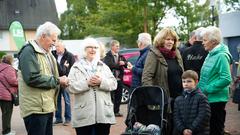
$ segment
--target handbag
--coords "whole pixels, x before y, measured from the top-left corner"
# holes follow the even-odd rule
[[[240,84],[238,84],[238,85],[235,89],[233,93],[233,101],[232,99],[233,103],[235,103],[240,104],[240,85],[239,87]]]
[[[12,99],[12,103],[16,106],[20,105],[19,104],[19,97],[18,92],[16,93],[12,93],[9,88],[10,88],[10,85],[8,83],[7,84],[5,80],[3,81],[4,80],[0,80],[0,81],[7,89],[11,95]],[[5,68],[1,70],[2,72]]]

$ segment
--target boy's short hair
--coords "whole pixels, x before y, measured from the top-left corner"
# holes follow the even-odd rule
[[[186,70],[188,71],[184,71],[182,75],[182,79],[192,78],[193,80],[198,81],[198,75],[195,71],[191,70]]]

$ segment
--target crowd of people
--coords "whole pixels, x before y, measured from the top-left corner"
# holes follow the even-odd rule
[[[25,127],[28,135],[53,135],[53,125],[61,123],[66,126],[71,123],[77,135],[106,135],[110,134],[111,125],[116,123],[115,117],[122,117],[123,115],[120,111],[120,106],[122,95],[124,67],[133,71],[131,91],[140,86],[159,86],[163,88],[169,98],[168,117],[167,135],[223,135],[226,112],[225,108],[229,98],[229,86],[232,80],[230,65],[232,62],[232,57],[228,49],[227,45],[223,44],[222,37],[220,29],[214,26],[196,28],[192,33],[190,39],[185,47],[178,48],[179,38],[177,34],[172,28],[168,27],[162,29],[156,34],[152,44],[152,36],[148,33],[139,33],[137,40],[137,45],[140,50],[140,55],[135,63],[128,62],[119,52],[120,46],[120,42],[116,40],[110,41],[110,50],[105,54],[104,45],[93,38],[88,37],[83,40],[83,46],[82,57],[75,61],[73,54],[67,51],[62,41],[58,39],[61,31],[56,25],[50,22],[46,22],[37,28],[35,39],[27,42],[18,53],[19,64],[17,72],[11,65],[13,60],[11,55],[4,56],[0,64],[0,104],[2,112],[2,134],[7,135],[12,135],[16,134],[11,130],[11,117],[13,109],[12,98],[11,93],[19,93],[20,109],[20,113],[24,121]],[[69,93],[74,97],[73,109],[71,109],[71,101]],[[62,97],[63,96],[65,109],[62,108]],[[64,115],[64,120],[62,117],[62,110],[65,110]],[[57,49],[52,51],[53,46]],[[5,86],[6,82],[9,86]]]

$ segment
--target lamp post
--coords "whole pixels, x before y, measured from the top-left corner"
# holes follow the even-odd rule
[[[214,26],[215,17],[214,12],[214,8],[215,0],[210,0],[211,14],[211,18],[212,26]]]

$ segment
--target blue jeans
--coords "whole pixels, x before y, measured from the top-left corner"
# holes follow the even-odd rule
[[[47,114],[32,114],[28,116],[23,118],[24,120],[25,125],[28,135],[53,135],[52,121],[53,119],[53,113],[49,113]]]
[[[63,95],[65,106],[65,114],[64,112],[65,121],[71,121],[71,102],[69,94],[65,89],[66,88],[62,88],[61,86],[60,90],[57,100],[57,112],[56,110],[55,115],[56,121],[62,121],[62,97]]]

